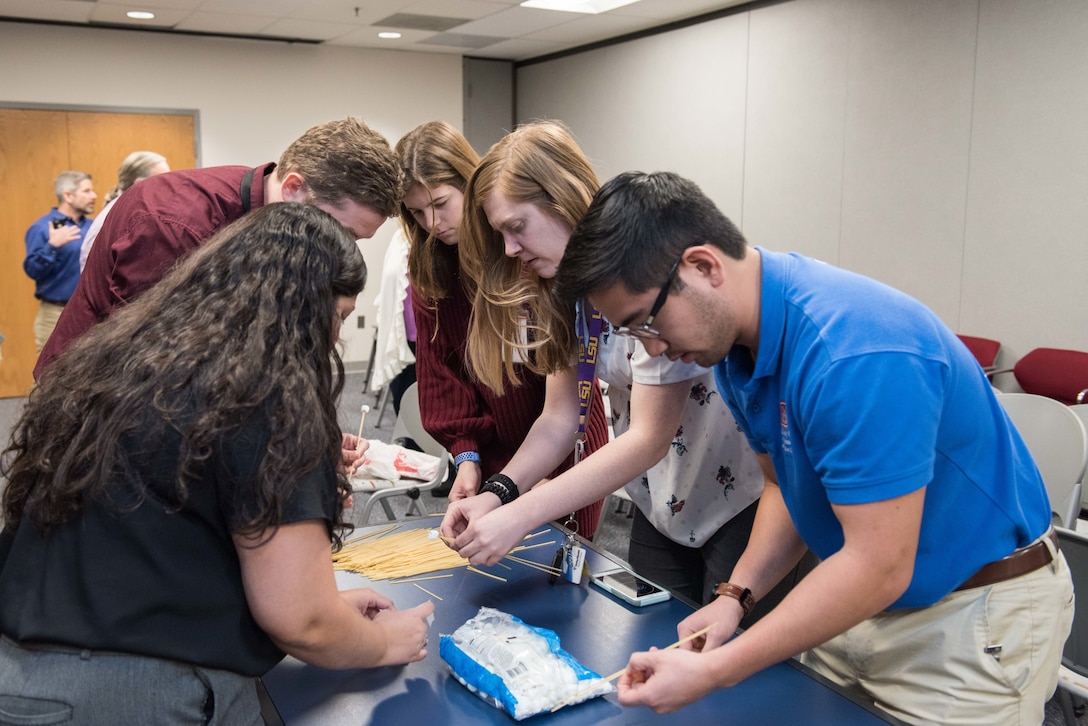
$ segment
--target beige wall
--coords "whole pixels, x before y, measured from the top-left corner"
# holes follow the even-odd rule
[[[1088,42],[1088,2],[1069,0],[791,0],[667,33],[518,69],[518,118],[560,117],[570,125],[604,179],[627,169],[670,169],[695,179],[743,229],[752,243],[780,250],[796,250],[880,279],[924,301],[956,331],[1003,340],[1002,364],[1040,346],[1088,349]]]
[[[461,59],[456,56],[183,36],[86,28],[72,28],[0,23],[0,100],[5,105],[31,104],[152,109],[197,109],[199,116],[200,165],[257,164],[276,159],[287,145],[310,126],[350,115],[361,117],[393,142],[421,122],[441,117],[459,127],[462,119]],[[384,252],[396,220],[386,224],[372,240],[360,242],[372,279],[358,301],[357,314],[366,315],[366,330],[358,330],[354,322],[344,327],[346,362],[362,362],[368,357],[375,295]],[[3,244],[22,244],[21,238]]]

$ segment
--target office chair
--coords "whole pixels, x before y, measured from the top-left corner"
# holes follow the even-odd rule
[[[1069,528],[1074,528],[1081,507],[1082,481],[1088,457],[1088,435],[1079,417],[1066,406],[1046,396],[1023,393],[1002,393],[997,397],[1026,444],[1042,476],[1049,497],[1055,524]]]
[[[410,501],[405,516],[422,516],[427,513],[420,508],[419,499],[421,493],[441,486],[449,474],[451,455],[423,428],[418,395],[418,384],[413,383],[405,392],[401,400],[400,412],[394,426],[392,436],[394,441],[405,437],[413,439],[425,453],[438,458],[437,472],[429,481],[401,480],[374,490],[361,489],[355,492],[369,495],[359,514],[359,523],[366,524],[375,505],[380,504],[389,520],[395,520],[396,516],[387,500],[398,495],[409,497]]]
[[[1088,388],[1088,352],[1050,348],[1036,348],[1019,359],[1012,368],[992,371],[988,374],[992,377],[1005,373],[1012,372],[1018,384],[1024,392],[1050,397],[1068,405],[1077,403],[1078,396],[1088,396],[1082,393]]]
[[[1069,566],[1077,599],[1071,632],[1065,644],[1059,675],[1057,698],[1067,726],[1077,726],[1075,701],[1083,702],[1088,700],[1088,536],[1069,529],[1056,528],[1061,550],[1064,554]]]
[[[1078,416],[1088,433],[1088,399],[1083,402],[1068,407],[1069,409]],[[1088,467],[1087,465],[1084,476],[1082,479],[1082,489],[1081,512],[1088,510],[1088,480]]]

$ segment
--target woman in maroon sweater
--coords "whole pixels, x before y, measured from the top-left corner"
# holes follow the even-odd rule
[[[424,428],[453,455],[458,472],[449,496],[452,501],[475,495],[486,478],[499,473],[521,477],[523,490],[543,478],[556,475],[573,465],[573,443],[564,451],[532,445],[531,432],[550,398],[575,396],[562,385],[568,380],[532,371],[529,366],[511,363],[507,376],[490,386],[481,383],[466,362],[466,344],[476,289],[472,274],[462,274],[458,247],[464,189],[479,159],[464,137],[444,121],[424,123],[403,137],[395,147],[409,186],[400,216],[411,245],[408,262],[417,327],[417,375]],[[596,385],[584,436],[587,454],[606,444],[608,437],[603,402]],[[595,531],[601,511],[600,500],[576,512],[577,532],[590,538]],[[529,443],[510,472],[508,466],[528,438]],[[537,438],[551,433],[537,430]]]

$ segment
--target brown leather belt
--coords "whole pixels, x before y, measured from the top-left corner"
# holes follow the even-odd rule
[[[1051,552],[1042,539],[1032,544],[1017,550],[1000,560],[991,562],[981,568],[955,590],[963,590],[986,586],[1015,578],[1036,570],[1052,562]],[[1056,533],[1052,528],[1047,536],[1053,543],[1055,553],[1059,546]]]

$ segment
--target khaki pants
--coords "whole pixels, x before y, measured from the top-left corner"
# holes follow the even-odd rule
[[[1065,559],[1059,554],[1052,563],[1022,576],[993,585],[953,592],[931,607],[882,612],[802,656],[802,661],[859,697],[911,724],[1037,726],[1043,722],[1046,701],[1054,694],[1063,646],[1071,627],[1073,612],[1073,586]]]
[[[41,301],[39,309],[34,322],[34,332],[37,351],[40,354],[43,348],[54,329],[56,325],[60,315],[64,308],[62,305]]]

